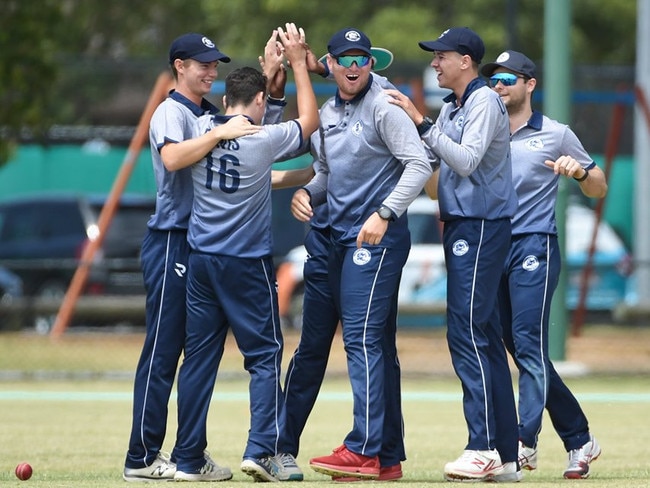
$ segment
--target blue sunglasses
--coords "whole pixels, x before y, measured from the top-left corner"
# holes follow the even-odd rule
[[[517,79],[525,77],[521,76],[518,76],[514,74],[510,73],[499,73],[492,75],[489,79],[489,86],[493,88],[500,82],[505,86],[513,86],[517,83]]]
[[[346,68],[350,68],[354,62],[359,68],[364,67],[370,63],[371,57],[366,55],[343,55],[336,58],[338,64]]]

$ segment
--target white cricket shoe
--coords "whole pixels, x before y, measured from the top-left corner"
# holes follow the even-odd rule
[[[168,454],[160,451],[151,465],[141,468],[129,468],[125,467],[123,473],[123,480],[130,482],[137,482],[163,480],[173,480],[176,472],[176,465],[170,461],[170,458]]]
[[[521,471],[517,469],[517,462],[512,462],[502,463],[499,454],[496,450],[465,450],[461,456],[456,460],[445,465],[444,472],[444,476],[447,481],[454,481],[465,482],[494,481],[499,482],[518,481],[522,478]]]
[[[224,481],[232,479],[233,475],[231,471],[228,467],[221,467],[210,457],[208,452],[204,452],[205,464],[198,470],[191,472],[186,472],[177,470],[173,478],[176,481]]]
[[[568,455],[569,460],[567,469],[564,472],[563,477],[567,479],[583,479],[589,476],[589,469],[590,463],[598,458],[601,453],[601,449],[595,438],[590,433],[590,440],[579,448],[571,450]]]
[[[526,446],[519,440],[518,459],[519,465],[521,469],[531,470],[535,470],[537,467],[537,449]]]

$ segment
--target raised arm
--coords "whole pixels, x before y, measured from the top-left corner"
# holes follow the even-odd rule
[[[278,36],[283,46],[285,55],[289,62],[294,74],[297,92],[297,100],[298,116],[297,121],[300,125],[302,129],[304,139],[308,138],[318,127],[319,119],[317,100],[312,87],[307,66],[307,52],[304,43],[300,41],[304,38],[304,32],[302,28],[298,29],[293,23],[286,23],[286,31],[279,27],[278,30]]]

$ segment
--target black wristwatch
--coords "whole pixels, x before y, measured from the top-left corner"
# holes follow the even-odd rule
[[[425,115],[422,122],[416,126],[419,135],[423,135],[425,133],[434,125],[434,121],[429,117]]]
[[[383,220],[392,221],[394,220],[394,216],[392,210],[383,204],[377,211],[378,214]]]

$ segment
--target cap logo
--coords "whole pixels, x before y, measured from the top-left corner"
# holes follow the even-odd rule
[[[507,52],[503,52],[497,57],[496,62],[499,63],[503,63],[507,61],[510,57],[510,54]]]
[[[438,39],[440,39],[444,37],[450,30],[451,29],[448,29],[446,30],[440,35]]]
[[[361,38],[360,34],[356,31],[352,30],[346,32],[344,38],[345,36],[345,39],[351,42],[358,42]]]
[[[203,37],[202,40],[202,42],[206,47],[211,48],[211,49],[216,47],[214,43],[208,38],[207,37]]]

